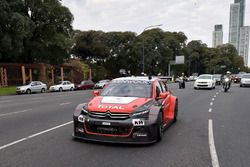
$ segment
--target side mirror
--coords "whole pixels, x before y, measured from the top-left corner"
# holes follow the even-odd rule
[[[100,91],[96,90],[94,90],[93,93],[94,96],[99,96],[100,95]]]
[[[163,92],[159,94],[159,98],[161,99],[165,99],[168,95],[170,93],[164,92],[163,94]]]

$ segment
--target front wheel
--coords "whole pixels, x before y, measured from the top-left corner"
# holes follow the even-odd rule
[[[174,113],[174,120],[173,121],[174,123],[177,122],[178,110],[178,101],[176,101]]]
[[[29,89],[27,89],[26,92],[27,94],[31,94],[31,90]]]
[[[159,113],[158,117],[157,132],[157,140],[160,141],[161,141],[163,136],[164,130],[163,123],[164,125],[163,120],[163,114],[161,113]]]
[[[60,86],[59,91],[60,92],[64,91],[63,90]]]

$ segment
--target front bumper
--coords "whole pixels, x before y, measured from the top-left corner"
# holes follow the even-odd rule
[[[152,118],[150,119],[141,119],[144,123],[144,125],[138,126],[133,124],[133,119],[131,118],[124,120],[111,120],[91,118],[87,116],[84,118],[85,120],[84,122],[80,122],[78,121],[78,117],[74,116],[74,133],[72,134],[74,138],[86,140],[103,142],[116,143],[121,143],[142,144],[153,143],[157,141],[157,116],[150,117]]]
[[[210,83],[195,83],[194,87],[197,88],[211,88],[214,86]]]
[[[21,94],[26,93],[26,90],[16,90],[17,95],[18,94]]]

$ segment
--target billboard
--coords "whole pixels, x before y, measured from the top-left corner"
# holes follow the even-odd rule
[[[175,64],[184,64],[185,59],[184,56],[180,55],[182,56],[176,56],[175,59]]]

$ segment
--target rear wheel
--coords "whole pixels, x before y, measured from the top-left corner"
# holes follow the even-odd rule
[[[163,128],[164,124],[163,121],[163,117],[162,113],[159,113],[158,118],[157,133],[157,140],[160,141],[161,141],[163,136],[164,130],[164,126]]]
[[[59,92],[62,92],[63,90],[61,86],[59,89]]]
[[[41,93],[44,93],[45,91],[45,89],[43,87],[41,90]]]
[[[70,91],[73,91],[73,87],[72,88],[71,86]]]

